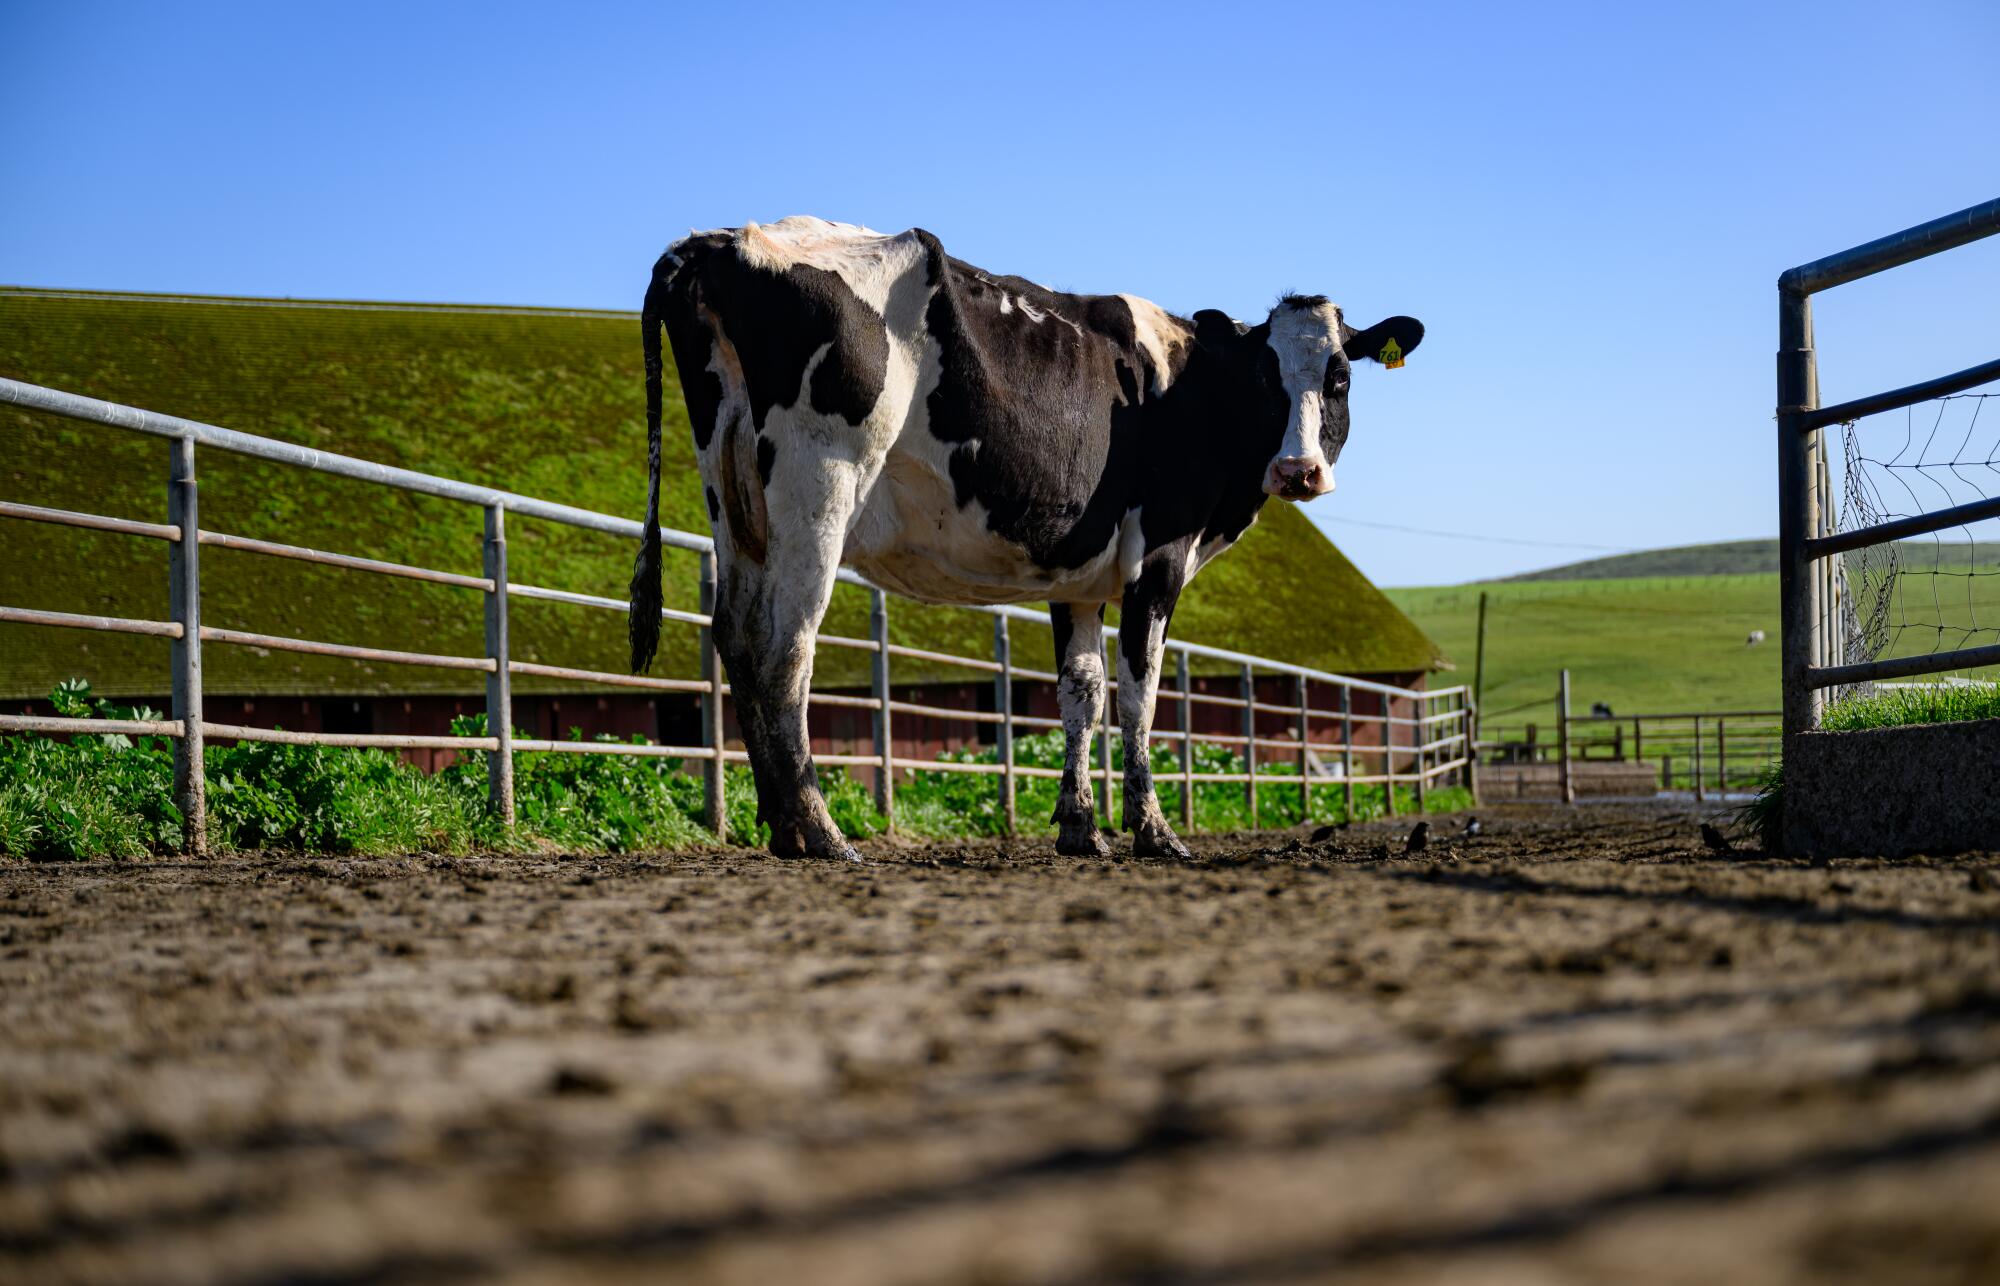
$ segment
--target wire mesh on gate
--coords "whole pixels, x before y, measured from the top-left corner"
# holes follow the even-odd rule
[[[1840,563],[1842,633],[1848,662],[1933,653],[2000,640],[2000,527],[1990,520],[1845,553]],[[1955,394],[1902,409],[1900,434],[1881,425],[1864,433],[1865,420],[1842,424],[1844,475],[1838,530],[1850,531],[1987,498],[2000,486],[2000,407],[1989,411],[1984,404],[2000,394]],[[1988,539],[1980,540],[1973,527],[1989,528]]]

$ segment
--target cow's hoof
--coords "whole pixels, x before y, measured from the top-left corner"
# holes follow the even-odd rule
[[[1139,831],[1134,838],[1134,856],[1145,858],[1162,858],[1191,859],[1192,853],[1169,829],[1156,832]]]
[[[829,836],[811,837],[806,840],[803,855],[809,858],[862,864],[864,860],[857,850],[837,831]]]
[[[1074,826],[1064,824],[1060,829],[1056,847],[1059,855],[1071,857],[1106,857],[1110,855],[1110,848],[1093,822]]]
[[[803,849],[788,851],[773,850],[773,856],[788,860],[825,860],[861,864],[865,864],[865,859],[850,845],[841,844],[828,846],[809,846]]]
[[[789,859],[820,859],[861,863],[865,861],[837,829],[827,833],[817,833],[804,827],[783,826],[773,828],[770,845],[772,856]]]

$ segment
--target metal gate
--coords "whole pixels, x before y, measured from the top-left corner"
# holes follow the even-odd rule
[[[1820,407],[1811,302],[1815,294],[2000,232],[2000,197],[1956,213],[1785,271],[1779,279],[1779,350],[1776,357],[1783,729],[1788,751],[1792,738],[1819,726],[1825,689],[1899,677],[2000,663],[2000,644],[1890,659],[1848,660],[1840,620],[1842,586],[1834,560],[1843,553],[2000,515],[2000,496],[1836,533],[1824,428],[1936,398],[2000,379],[2000,359],[1920,383],[1826,407]]]

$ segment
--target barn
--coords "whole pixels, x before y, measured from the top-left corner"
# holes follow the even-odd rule
[[[187,296],[0,288],[0,375],[635,518],[646,493],[637,315],[610,311]],[[1175,637],[1401,686],[1419,686],[1450,662],[1302,513],[1275,501],[1244,540],[1194,582],[1175,617]],[[208,452],[199,466],[204,529],[477,574],[482,534],[463,506]],[[477,593],[210,548],[203,553],[204,623],[253,632],[478,656],[482,622]],[[207,649],[207,717],[218,722],[344,732],[446,732],[454,715],[483,709],[477,674],[232,647]],[[163,516],[167,457],[161,442],[0,407],[0,499],[156,521]],[[167,594],[162,556],[152,541],[0,518],[0,604],[157,619]],[[99,693],[165,705],[166,647],[157,639],[8,624],[0,627],[0,709],[30,713],[58,680],[84,676]],[[684,745],[698,737],[693,698],[597,688],[523,675],[515,680],[517,723],[539,738],[637,733]],[[615,540],[573,528],[524,522],[509,527],[511,573],[516,581],[622,598],[632,551]],[[611,614],[515,600],[512,654],[547,665],[622,671],[624,623]],[[989,655],[989,617],[897,601],[891,637],[935,653]],[[684,414],[670,369],[661,520],[672,528],[707,530]],[[996,697],[985,673],[899,657],[893,677],[900,699],[955,709],[992,709]],[[913,717],[897,723],[897,754],[920,758],[979,739],[989,724]],[[869,737],[866,711],[814,707],[815,749],[859,750]],[[867,689],[866,657],[848,650],[822,649],[819,687]],[[693,631],[667,630],[656,673],[694,678],[699,670]],[[843,586],[825,625],[831,634],[866,634],[866,596]],[[668,605],[697,606],[697,559],[668,556]],[[1020,628],[1013,644],[1018,665],[1052,669],[1045,632]],[[1049,686],[1022,680],[1015,709],[1054,713]],[[1236,692],[1234,668],[1196,664],[1196,685]],[[1262,694],[1278,705],[1293,699],[1281,679]],[[1198,706],[1222,730],[1234,712]]]

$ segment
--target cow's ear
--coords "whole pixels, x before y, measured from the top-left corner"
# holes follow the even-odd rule
[[[1422,323],[1415,318],[1395,315],[1363,330],[1347,328],[1343,342],[1343,351],[1351,362],[1366,358],[1391,368],[1402,366],[1405,358],[1422,342],[1425,331]]]
[[[1219,310],[1206,309],[1195,312],[1193,319],[1196,341],[1206,347],[1221,350],[1228,348],[1249,329]]]

